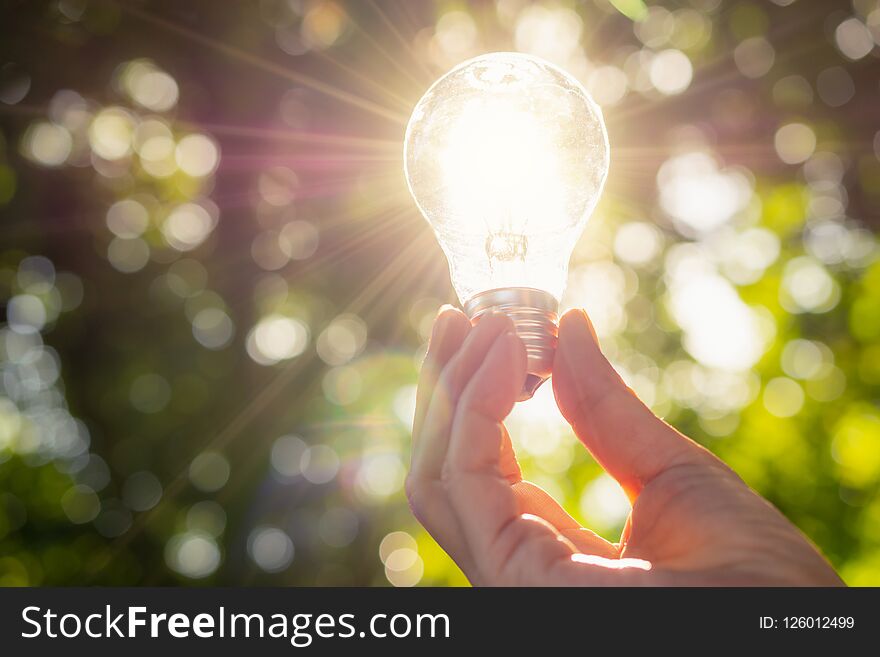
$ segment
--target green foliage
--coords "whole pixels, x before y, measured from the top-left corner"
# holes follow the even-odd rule
[[[659,415],[718,454],[817,543],[851,585],[880,585],[880,263],[876,241],[880,211],[880,144],[874,130],[877,61],[859,34],[877,34],[877,3],[857,2],[855,37],[833,29],[854,11],[850,2],[805,15],[799,3],[622,1],[572,2],[266,2],[215,3],[20,3],[1,29],[13,64],[0,74],[0,289],[5,321],[0,330],[0,585],[466,584],[465,578],[410,515],[403,490],[418,367],[439,305],[454,301],[442,252],[408,196],[400,159],[406,117],[433,79],[465,58],[491,50],[528,50],[561,64],[582,80],[603,108],[610,134],[612,167],[606,192],[573,256],[565,306],[587,307],[606,353],[638,395]],[[608,538],[620,535],[628,502],[560,420],[547,385],[533,400],[516,408],[508,423],[525,475],[559,498],[573,515]]]

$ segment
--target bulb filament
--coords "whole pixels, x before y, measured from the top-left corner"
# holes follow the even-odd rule
[[[487,238],[485,247],[490,263],[494,261],[508,262],[515,260],[525,260],[528,246],[528,238],[526,235],[501,232],[496,233],[491,233]]]

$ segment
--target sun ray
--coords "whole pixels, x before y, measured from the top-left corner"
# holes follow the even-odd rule
[[[411,110],[412,103],[389,89],[387,85],[382,84],[364,74],[330,54],[330,51],[317,51],[317,57],[324,60],[383,95],[388,99],[397,104],[402,111]]]
[[[361,109],[381,118],[404,125],[408,117],[393,111],[384,106],[338,88],[324,82],[253,55],[238,48],[221,43],[192,30],[169,21],[127,3],[118,4],[124,11],[141,20],[215,50],[229,57],[285,79],[309,88],[352,106]]]
[[[394,57],[365,29],[357,22],[353,20],[356,30],[371,46],[378,53],[410,82],[418,89],[422,88],[429,79],[427,75],[425,79],[418,79]],[[413,59],[416,59],[413,54]]]
[[[284,141],[341,147],[399,151],[401,142],[397,140],[387,140],[351,135],[342,135],[280,129],[264,128],[242,125],[219,124],[215,123],[178,120],[179,124],[194,130],[198,129],[205,130],[214,134],[234,137],[249,138],[270,141]]]
[[[400,156],[364,153],[335,153],[309,154],[299,157],[291,155],[268,156],[264,153],[250,154],[240,153],[224,155],[227,164],[238,164],[250,162],[261,162],[265,164],[279,163],[294,166],[298,165],[315,167],[319,165],[366,163],[367,164],[401,162]]]
[[[257,393],[237,414],[227,425],[212,438],[200,445],[196,453],[209,449],[218,449],[232,441],[290,385],[317,357],[311,353],[307,357],[299,358],[282,368],[271,382]],[[388,284],[399,280],[403,271],[414,261],[423,257],[424,245],[420,239],[415,239],[397,253],[380,274],[368,282],[350,301],[342,311],[352,313],[362,312],[383,293],[387,293]],[[167,484],[161,502],[151,509],[138,516],[128,531],[95,557],[87,570],[88,578],[93,578],[114,559],[119,552],[140,534],[165,505],[167,501],[174,499],[185,487],[188,469],[183,469]],[[427,231],[421,235],[427,240]]]
[[[427,81],[432,80],[435,76],[425,65],[413,48],[410,40],[407,40],[394,23],[388,16],[384,9],[380,7],[376,0],[367,0],[367,4],[371,6],[384,25],[417,65]]]

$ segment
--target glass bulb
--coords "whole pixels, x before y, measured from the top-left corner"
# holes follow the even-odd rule
[[[548,375],[555,341],[556,310],[565,286],[570,255],[601,193],[609,167],[609,145],[601,111],[580,83],[564,71],[536,57],[515,53],[491,53],[464,62],[439,79],[423,96],[412,113],[407,129],[404,148],[405,172],[413,198],[432,227],[449,262],[452,285],[473,320],[495,308],[511,314],[529,353],[529,371],[533,378],[523,396],[527,398]]]

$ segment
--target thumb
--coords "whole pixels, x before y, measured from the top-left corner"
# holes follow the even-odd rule
[[[552,379],[555,396],[560,410],[577,435],[594,457],[621,485],[633,500],[645,484],[662,472],[678,464],[714,460],[710,453],[676,431],[653,414],[626,385],[600,350],[591,324],[584,310],[571,310],[561,318]]]

